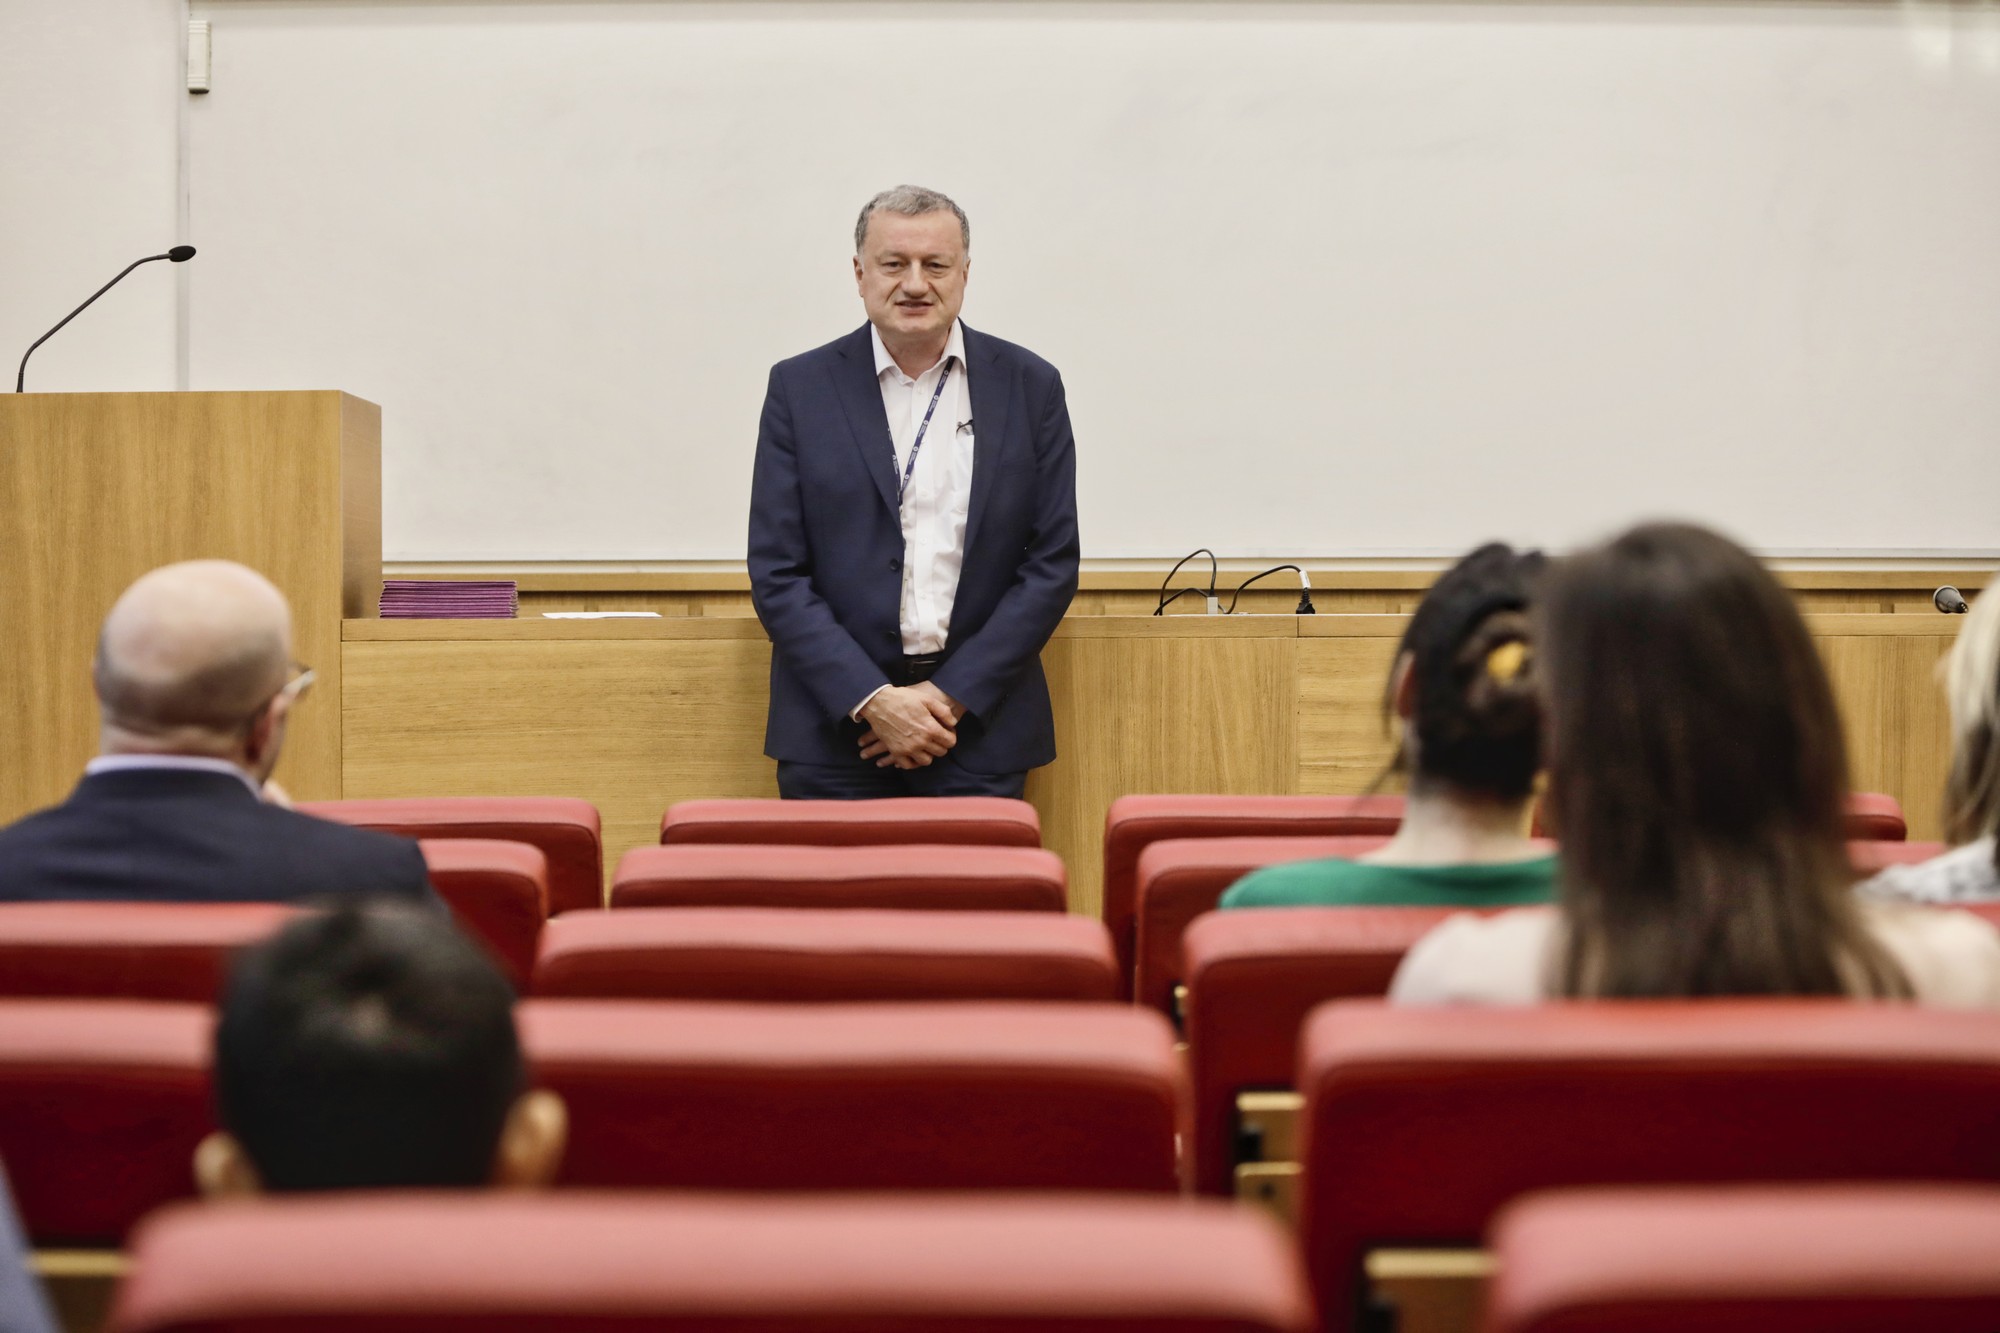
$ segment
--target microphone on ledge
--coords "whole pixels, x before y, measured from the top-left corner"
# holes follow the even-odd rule
[[[17,372],[16,393],[24,392],[25,367],[32,353],[79,314],[136,268],[144,264],[164,259],[174,263],[182,263],[196,256],[195,247],[179,244],[163,254],[152,255],[133,262],[30,346],[24,354]]]
[[[1306,571],[1301,567],[1298,571],[1299,575],[1301,590],[1300,598],[1293,614],[1316,614],[1316,608],[1312,601],[1310,580]]]
[[[1968,603],[1959,590],[1952,586],[1946,584],[1935,591],[1933,597],[1933,605],[1941,614],[1965,614],[1968,610]]]

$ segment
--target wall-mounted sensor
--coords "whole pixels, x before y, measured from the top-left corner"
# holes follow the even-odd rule
[[[210,91],[212,68],[211,22],[207,20],[189,20],[187,28],[186,67],[187,92],[192,93],[206,93]]]

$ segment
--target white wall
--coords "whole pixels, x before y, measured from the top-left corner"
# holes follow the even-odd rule
[[[191,387],[345,387],[385,406],[385,542],[390,559],[739,558],[755,414],[768,364],[857,324],[844,232],[867,192],[905,178],[950,189],[973,209],[976,245],[968,321],[1037,348],[1065,369],[1077,423],[1086,556],[1175,554],[1201,541],[1231,554],[1388,555],[1452,551],[1491,534],[1560,544],[1645,512],[1693,513],[1778,553],[1983,555],[2000,547],[1989,498],[2000,491],[2000,151],[2000,7],[1988,0],[1867,2],[1023,0],[195,0],[216,26],[216,92],[192,101],[179,92],[179,0],[0,0],[0,116],[31,131],[0,140],[0,347],[21,345],[173,226],[176,126],[186,114],[194,265],[143,270],[35,357],[36,388],[171,387],[175,279],[189,283]]]
[[[0,0],[0,255],[0,362],[10,391],[20,356],[33,341],[132,260],[177,244],[179,111],[184,92],[177,73],[186,16],[182,0]],[[176,289],[189,266],[160,263],[138,270],[34,354],[27,368],[30,391],[160,390],[176,388]]]

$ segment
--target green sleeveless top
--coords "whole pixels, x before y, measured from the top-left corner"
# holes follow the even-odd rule
[[[1558,859],[1555,853],[1515,862],[1424,866],[1384,865],[1335,858],[1276,865],[1253,871],[1227,890],[1219,903],[1223,909],[1309,905],[1482,907],[1545,903],[1555,899]]]

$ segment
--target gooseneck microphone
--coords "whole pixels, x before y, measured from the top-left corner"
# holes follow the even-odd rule
[[[1946,585],[1935,590],[1933,598],[1933,605],[1941,614],[1965,614],[1968,610],[1968,602],[1956,587]]]
[[[196,256],[195,247],[181,244],[164,253],[146,257],[135,261],[102,287],[28,348],[22,359],[17,374],[16,393],[24,392],[25,367],[29,358],[35,350],[136,268],[144,264],[164,259],[174,263],[182,263]]]

